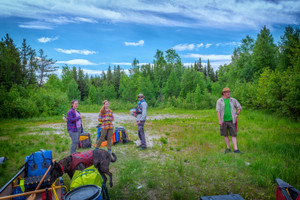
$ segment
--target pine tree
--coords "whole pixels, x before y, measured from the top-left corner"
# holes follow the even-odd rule
[[[21,66],[20,59],[20,55],[18,50],[16,46],[13,42],[12,37],[11,39],[7,33],[5,37],[1,39],[0,46],[0,81],[1,85],[4,85],[7,89],[11,88],[13,84],[21,84],[23,79],[22,69]]]
[[[275,69],[276,65],[276,47],[274,43],[272,35],[270,34],[270,30],[265,27],[267,26],[264,26],[260,33],[258,35],[254,46],[253,53],[253,65],[255,72],[255,76],[258,77],[266,68]]]
[[[43,86],[42,85],[45,80],[45,78],[49,77],[51,74],[49,73],[56,71],[57,69],[57,67],[52,66],[56,61],[51,60],[53,59],[47,59],[47,55],[44,55],[44,52],[41,48],[39,51],[39,59],[37,63],[39,74],[39,78],[40,78],[39,82],[39,86]]]

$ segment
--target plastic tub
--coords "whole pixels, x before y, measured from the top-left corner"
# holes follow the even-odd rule
[[[102,200],[101,192],[101,188],[99,186],[95,185],[86,185],[75,188],[66,194],[65,200]]]

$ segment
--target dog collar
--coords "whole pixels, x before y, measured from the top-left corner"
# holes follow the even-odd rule
[[[61,163],[59,163],[63,173],[64,175],[64,169]]]

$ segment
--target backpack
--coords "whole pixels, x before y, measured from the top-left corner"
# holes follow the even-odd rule
[[[51,164],[52,162],[52,151],[50,150],[45,150],[41,149],[41,150],[31,154],[31,155],[26,157],[25,160],[25,170],[28,177],[33,176],[39,176],[44,175]]]
[[[71,181],[70,188],[70,190],[72,190],[80,186],[87,185],[91,185],[89,184],[100,186],[98,187],[102,187],[102,183],[103,181],[102,177],[94,165],[91,166],[81,171],[77,170],[75,172]]]
[[[90,134],[86,132],[84,132],[82,133],[81,134],[79,139],[78,148],[89,148],[91,147],[91,143]]]
[[[115,132],[116,134],[116,141],[121,142],[124,144],[128,142],[129,142],[129,138],[126,132],[126,129],[124,127],[120,126],[121,127],[116,127]],[[118,138],[120,139],[117,140],[117,138]]]

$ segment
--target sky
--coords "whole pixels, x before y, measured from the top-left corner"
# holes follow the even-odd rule
[[[42,0],[0,0],[0,37],[3,38],[8,33],[18,47],[21,47],[23,39],[35,50],[43,49],[48,58],[56,61],[55,65],[60,67],[57,74],[61,74],[61,66],[79,67],[90,75],[99,75],[110,67],[119,66],[126,71],[131,68],[131,64],[135,58],[142,64],[153,64],[155,53],[159,50],[164,52],[170,49],[174,49],[181,59],[182,63],[187,67],[200,58],[205,66],[208,59],[215,70],[221,65],[230,63],[234,49],[238,47],[243,39],[249,36],[255,39],[264,25],[269,29],[274,39],[275,44],[278,44],[286,26],[299,27],[300,19],[300,0],[294,0],[167,0]]]

